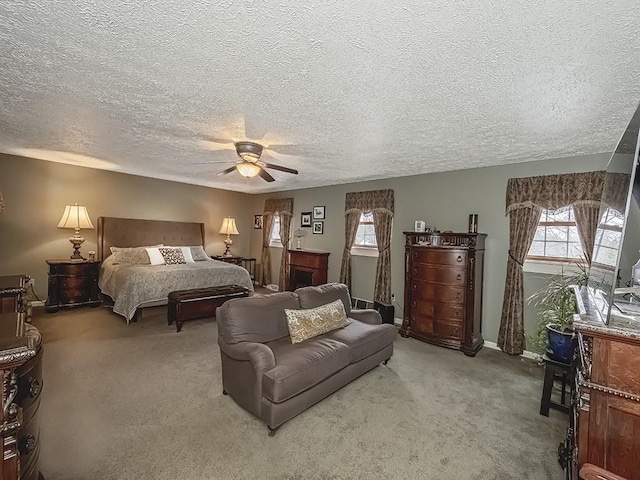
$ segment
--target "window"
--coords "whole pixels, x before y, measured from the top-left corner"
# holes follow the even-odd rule
[[[564,261],[579,261],[583,256],[583,251],[577,229],[573,209],[572,207],[554,211],[548,210],[543,210],[541,216],[532,244],[528,253],[527,260]]]
[[[377,243],[376,239],[372,213],[361,214],[354,244],[355,247],[372,248],[377,248]]]
[[[601,264],[614,266],[616,265],[618,250],[622,240],[623,215],[615,209],[608,208],[605,212],[597,229],[593,255],[593,261]]]
[[[270,245],[273,246],[282,246],[280,238],[280,219],[279,215],[274,215],[273,220],[273,225],[271,234]]]

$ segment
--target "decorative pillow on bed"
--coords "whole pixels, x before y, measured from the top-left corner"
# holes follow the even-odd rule
[[[183,264],[187,263],[180,247],[160,247],[159,250],[164,260],[164,263],[168,265]]]
[[[113,264],[149,264],[150,260],[145,248],[143,247],[124,248],[118,247],[112,247],[110,248],[113,258]]]
[[[145,249],[148,255],[150,262],[151,265],[161,265],[165,264],[165,261],[158,247],[147,247]]]
[[[205,251],[203,246],[190,246],[192,257],[194,261],[202,261],[209,260],[209,257]]]
[[[299,343],[305,340],[346,326],[349,322],[345,310],[344,305],[340,299],[335,301],[315,308],[303,310],[293,310],[285,309],[286,316],[292,344]]]

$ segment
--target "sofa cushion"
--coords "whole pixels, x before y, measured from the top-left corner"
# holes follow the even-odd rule
[[[341,300],[336,301],[314,308],[293,310],[285,309],[288,324],[288,328],[291,339],[291,343],[299,343],[305,340],[345,326],[348,324],[347,318],[343,304]]]
[[[393,325],[387,324],[372,325],[356,320],[352,320],[348,326],[342,329],[333,331],[326,334],[322,338],[332,339],[343,343],[349,347],[350,353],[350,362],[355,363],[377,352],[393,342],[396,335],[396,329]]]
[[[351,308],[351,301],[348,289],[345,284],[335,283],[329,283],[324,285],[304,287],[295,290],[295,293],[298,294],[301,308],[304,309],[314,308],[340,299],[344,305],[346,314],[349,315]]]
[[[229,300],[219,307],[216,314],[224,343],[232,344],[244,341],[264,343],[290,336],[284,309],[299,309],[299,303],[297,295],[292,292],[282,292],[268,295],[255,295],[251,297]]]
[[[263,396],[275,403],[281,403],[321,382],[349,364],[350,356],[348,347],[344,344],[328,338],[316,338],[297,344],[291,344],[288,339],[283,339],[267,344],[273,351],[277,366],[263,375]]]

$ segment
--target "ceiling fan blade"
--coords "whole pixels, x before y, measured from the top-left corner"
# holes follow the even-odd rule
[[[235,170],[236,170],[236,166],[235,165],[222,171],[216,174],[219,176],[221,176],[230,173]]]
[[[268,182],[272,182],[275,181],[274,177],[273,177],[267,172],[262,168],[261,167],[259,173],[260,177],[261,177]]]
[[[299,173],[297,170],[282,166],[279,165],[262,162],[264,166],[264,167],[269,168],[276,170],[293,174],[297,174]]]
[[[227,143],[213,142],[215,141],[201,139],[199,140],[200,144],[213,151],[225,150],[229,150],[234,151],[235,149],[235,143]]]

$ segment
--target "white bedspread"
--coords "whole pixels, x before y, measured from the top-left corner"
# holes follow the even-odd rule
[[[103,293],[110,296],[114,301],[113,311],[125,317],[128,323],[134,316],[137,308],[143,304],[151,302],[166,302],[168,294],[172,291],[234,284],[246,287],[253,293],[253,284],[248,272],[242,267],[214,260],[200,261],[193,263],[173,265],[149,265],[113,264],[113,259],[110,255],[102,264],[99,279],[99,287]]]

